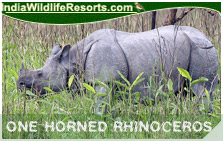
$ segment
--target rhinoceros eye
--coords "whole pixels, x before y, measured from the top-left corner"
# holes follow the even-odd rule
[[[37,74],[38,77],[41,77],[43,75],[42,71],[38,71]]]

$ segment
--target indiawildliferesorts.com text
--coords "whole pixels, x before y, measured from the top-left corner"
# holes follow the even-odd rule
[[[203,122],[197,121],[193,122],[185,121],[176,121],[170,122],[168,121],[160,123],[161,122],[154,121],[150,123],[148,122],[136,121],[128,122],[122,121],[124,122],[116,121],[112,123],[111,122],[112,127],[115,132],[157,132],[163,130],[161,131],[168,132],[193,132],[191,131],[200,132],[202,131],[209,132],[212,130],[211,123],[207,121]],[[12,121],[8,121],[10,122],[7,122],[6,129],[10,132],[15,132],[16,130],[19,132],[37,132],[38,129],[37,126],[41,126],[44,127],[46,132],[55,132],[53,131],[62,132],[68,132],[66,131],[73,132],[104,132],[108,129],[108,125],[106,122],[102,121],[90,121],[86,122],[76,121],[72,121],[62,122],[64,121],[51,122],[39,123],[36,121],[23,122],[21,121],[16,122]]]

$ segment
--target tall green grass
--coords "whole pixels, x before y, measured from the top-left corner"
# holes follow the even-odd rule
[[[2,31],[3,36],[2,53],[3,51],[2,74],[3,86],[2,84],[3,100],[2,108],[3,110],[3,138],[202,138],[208,133],[204,132],[169,132],[167,133],[163,131],[155,132],[113,132],[111,123],[115,121],[138,121],[149,122],[156,121],[160,122],[167,121],[171,122],[174,121],[200,121],[202,122],[207,121],[211,122],[213,128],[220,120],[220,83],[213,93],[214,100],[213,102],[214,108],[213,113],[209,114],[205,109],[200,113],[197,108],[199,106],[197,102],[197,97],[192,97],[188,95],[184,98],[181,93],[178,95],[174,95],[171,80],[167,80],[164,86],[162,84],[156,85],[153,78],[149,76],[148,88],[149,86],[155,95],[155,99],[147,99],[147,104],[143,104],[139,102],[139,93],[131,93],[131,88],[142,81],[141,77],[132,84],[124,83],[116,81],[108,85],[99,81],[95,82],[100,85],[104,85],[107,89],[108,94],[94,95],[94,85],[92,87],[85,82],[81,83],[81,94],[76,96],[75,100],[73,100],[72,94],[66,90],[60,93],[50,94],[44,98],[37,97],[25,99],[23,92],[19,92],[16,87],[16,82],[22,62],[24,62],[26,68],[31,69],[41,68],[49,55],[53,46],[58,43],[63,44],[74,44],[94,31],[103,28],[113,28],[119,30],[130,32],[138,32],[150,30],[151,13],[146,13],[142,14],[118,19],[88,24],[76,25],[47,25],[23,22],[3,16]],[[85,132],[75,133],[66,131],[61,133],[55,132],[46,132],[42,126],[38,126],[38,131],[35,133],[19,132],[9,133],[6,129],[6,123],[11,120],[20,120],[24,121],[29,120],[35,120],[41,123],[48,121],[58,121],[60,120],[65,122],[69,120],[92,121],[106,121],[108,124],[108,129],[105,133],[94,132],[96,133]],[[220,59],[220,15],[211,16],[202,9],[196,9],[190,12],[179,24],[192,26],[199,29],[207,35],[219,52]],[[108,106],[107,113],[99,116],[94,114],[94,97],[103,95],[108,97],[108,103],[103,103]],[[164,10],[157,13],[157,27],[161,26],[162,22],[167,16],[168,12]],[[111,91],[115,83],[117,86],[112,95]],[[125,97],[131,95],[136,98]],[[163,91],[163,86],[166,87],[166,91]],[[218,75],[220,79],[220,66]],[[26,91],[31,95],[33,93]]]

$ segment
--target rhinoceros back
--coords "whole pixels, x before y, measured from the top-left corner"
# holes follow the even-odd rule
[[[209,39],[201,32],[199,30],[192,27],[184,26],[180,26],[179,29],[185,33],[186,33],[188,37],[189,37],[192,42],[192,45],[203,49],[208,49],[213,47],[213,46]]]

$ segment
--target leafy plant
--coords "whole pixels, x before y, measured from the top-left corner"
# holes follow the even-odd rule
[[[192,81],[192,79],[188,71],[182,68],[177,67],[178,70],[181,75],[189,80],[190,84],[190,86],[192,86],[198,83],[204,82],[208,81],[208,79],[204,77],[199,77],[201,78]]]

